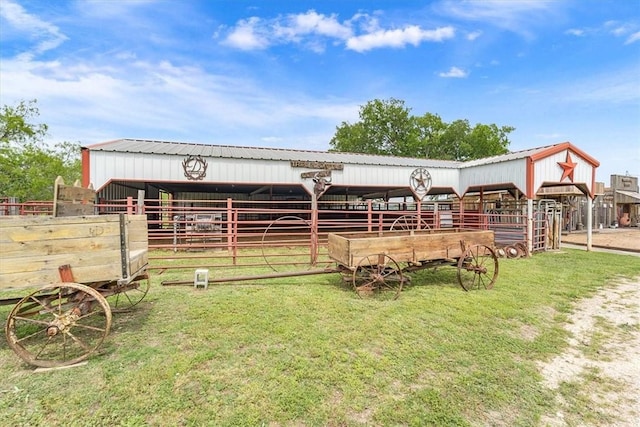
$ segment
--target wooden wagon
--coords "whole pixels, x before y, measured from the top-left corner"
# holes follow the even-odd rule
[[[109,214],[99,215],[0,217],[0,291],[11,294],[13,290],[29,290],[28,296],[0,299],[0,304],[15,304],[6,321],[5,334],[9,345],[20,358],[35,366],[50,367],[74,364],[85,359],[99,348],[110,330],[113,311],[126,309],[138,303],[146,295],[149,285],[147,273],[148,254],[147,220],[145,215]],[[66,212],[74,214],[93,212],[93,204],[87,200],[94,192],[57,182],[54,209],[58,214]]]
[[[350,279],[356,292],[361,296],[372,295],[394,299],[398,297],[404,283],[410,279],[404,273],[445,265],[456,266],[458,270],[458,281],[465,290],[480,288],[490,289],[494,284],[498,274],[498,261],[494,249],[494,231],[455,229],[427,229],[421,230],[346,233],[328,234],[328,251],[330,256],[342,270],[345,276]]]

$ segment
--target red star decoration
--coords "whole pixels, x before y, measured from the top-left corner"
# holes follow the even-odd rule
[[[561,176],[560,182],[564,181],[564,179],[568,177],[571,182],[573,182],[574,176],[574,170],[578,163],[573,162],[571,158],[570,153],[567,151],[566,159],[565,162],[557,162],[560,167],[562,167],[563,171],[562,178]]]

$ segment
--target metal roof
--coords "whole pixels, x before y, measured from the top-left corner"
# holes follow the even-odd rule
[[[635,203],[640,203],[640,193],[631,191],[619,190],[614,190],[619,194],[635,200]]]
[[[518,151],[508,153],[465,162],[460,167],[471,167],[481,165],[496,163],[527,158],[539,153],[543,152],[559,144],[548,145],[550,146],[539,147]]]
[[[84,147],[92,151],[119,152],[186,156],[190,155],[208,157],[268,160],[282,160],[286,161],[295,160],[326,162],[337,162],[353,164],[392,166],[419,166],[455,169],[461,166],[461,162],[453,161],[389,156],[354,153],[300,150],[273,148],[218,145],[148,140],[134,139],[119,139],[116,140]]]

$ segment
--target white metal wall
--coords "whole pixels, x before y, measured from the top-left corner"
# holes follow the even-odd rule
[[[100,189],[111,180],[132,180],[190,182],[185,176],[182,164],[184,156],[98,151],[90,151],[90,179],[96,189]],[[301,173],[312,170],[292,166],[288,160],[273,160],[218,158],[205,158],[208,164],[206,176],[202,182],[218,182],[259,184],[302,184],[312,188],[313,180],[301,178]],[[410,175],[417,166],[378,166],[344,163],[344,170],[332,170],[332,183],[340,185],[363,186],[385,186],[399,188],[409,186]],[[458,169],[428,168],[434,187],[451,187],[458,191],[458,177],[459,173]]]
[[[479,165],[460,169],[460,191],[465,192],[469,187],[481,185],[507,184],[511,183],[524,193],[526,190],[526,158],[522,158],[502,162]]]
[[[410,164],[396,165],[377,165],[343,162],[344,170],[332,170],[332,184],[347,186],[406,188],[409,184],[410,175],[416,167],[425,167],[431,175],[433,187],[450,188],[460,196],[470,188],[485,185],[513,185],[525,193],[527,189],[527,179],[531,177],[534,193],[546,182],[559,183],[564,171],[559,163],[567,161],[567,149],[535,161],[532,176],[527,173],[528,156],[512,157],[489,163],[478,163],[460,168],[454,167],[430,167],[428,159],[415,159],[415,166]],[[182,163],[187,156],[172,154],[155,154],[90,150],[90,181],[98,191],[111,180],[190,182],[185,176]],[[293,166],[289,160],[205,157],[208,165],[204,182],[217,182],[245,184],[303,184],[312,194],[313,180],[300,178],[301,173],[312,170]],[[581,183],[592,191],[593,165],[571,150],[571,160],[577,164],[573,173],[573,183]],[[568,178],[562,183],[571,184]]]
[[[563,175],[563,168],[558,164],[566,161],[568,150],[564,150],[543,159],[536,161],[534,165],[534,170],[533,185],[534,193],[546,182],[559,182]],[[592,176],[593,167],[588,162],[574,152],[570,152],[571,160],[577,164],[573,172],[573,182],[568,178],[561,182],[568,184],[585,184],[590,191],[592,191],[593,174]]]

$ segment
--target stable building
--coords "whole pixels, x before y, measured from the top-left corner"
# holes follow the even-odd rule
[[[176,200],[223,200],[228,199],[254,201],[312,201],[316,203],[336,201],[390,200],[421,201],[448,198],[461,202],[465,200],[479,201],[480,209],[497,194],[507,194],[511,199],[526,202],[526,216],[533,222],[534,210],[550,199],[548,189],[568,187],[585,195],[591,212],[591,204],[595,195],[595,175],[599,162],[571,143],[567,142],[466,162],[334,152],[170,142],[133,139],[121,139],[82,147],[82,169],[83,185],[93,185],[101,202],[139,196],[143,190],[145,203],[163,200],[168,196]],[[591,220],[587,226],[590,246]]]

